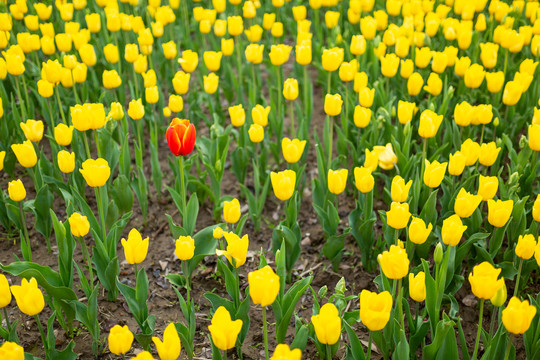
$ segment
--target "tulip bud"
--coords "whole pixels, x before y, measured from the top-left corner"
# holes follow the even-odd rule
[[[438,242],[435,248],[434,253],[434,261],[436,265],[440,265],[442,263],[444,251],[443,253],[442,243]]]

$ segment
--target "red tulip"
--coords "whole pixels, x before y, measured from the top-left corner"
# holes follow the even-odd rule
[[[174,118],[171,123],[167,130],[166,135],[167,142],[170,150],[175,156],[186,156],[192,152],[195,144],[196,136],[196,130],[193,124],[191,124],[189,120],[183,119]]]

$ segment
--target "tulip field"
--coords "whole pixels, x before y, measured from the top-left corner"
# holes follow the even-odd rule
[[[487,0],[0,0],[0,360],[151,359],[243,359],[288,360],[311,359],[540,360],[540,185],[538,181],[540,142],[540,1]]]

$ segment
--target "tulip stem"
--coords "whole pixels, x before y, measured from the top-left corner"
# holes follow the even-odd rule
[[[397,302],[398,310],[398,314],[401,325],[401,328],[404,332],[405,330],[404,318],[403,314],[402,295],[402,287],[403,289],[402,283],[402,279],[398,279],[398,293],[397,298],[398,304]]]
[[[519,287],[521,274],[523,262],[523,260],[524,259],[520,258],[520,263],[518,269],[517,277],[515,286],[514,291],[514,297],[517,297],[519,291]]]
[[[92,266],[91,261],[87,247],[84,241],[83,237],[79,236],[80,237],[76,237],[81,247],[83,255],[84,260],[87,262],[89,271],[89,280],[90,288],[93,292],[93,270]]]
[[[308,101],[309,97],[308,90],[308,72],[307,65],[303,65],[304,87],[304,114],[307,118],[307,123],[305,121],[304,124],[307,124],[307,129],[308,128],[311,121],[311,118],[308,116],[309,112],[309,108]]]
[[[330,170],[331,168],[332,155],[333,147],[333,124],[334,126],[333,120],[328,114],[326,118],[329,125],[329,139],[328,158],[328,169],[326,170]]]
[[[19,208],[24,237],[25,238],[21,240],[26,242],[26,246],[28,250],[28,259],[24,259],[27,261],[32,261],[31,250],[29,238],[25,216],[24,210],[22,205],[22,201],[19,201]]]
[[[484,143],[483,142],[484,133],[485,129],[485,124],[483,124],[481,129],[480,144]]]
[[[96,144],[97,156],[100,157],[101,157],[101,150],[100,148],[98,134],[96,129],[93,130],[94,139]]]
[[[186,279],[186,284],[187,302],[189,306],[190,300],[191,280],[191,274],[188,273],[188,268],[187,263],[186,261],[182,261],[182,270]]]
[[[17,76],[15,76],[16,81],[16,86],[17,96],[19,100],[19,104],[21,108],[23,118],[26,119],[27,119],[27,114],[26,116],[27,111],[26,110],[25,105],[23,105],[23,102],[20,89],[20,84],[19,77]]]
[[[269,358],[268,343],[268,338],[267,321],[266,308],[264,305],[262,308],[262,316],[263,328],[264,346],[265,356],[265,360],[268,360]]]
[[[291,134],[293,139],[296,138],[295,128],[294,111],[294,106],[293,101],[290,101],[290,110],[291,128]]]
[[[101,225],[102,241],[107,244],[106,239],[106,232],[105,219],[102,201],[102,197],[101,188],[103,187],[96,187],[95,190],[99,216],[100,217]]]
[[[36,314],[34,317],[37,323],[38,327],[41,337],[44,349],[46,349],[45,350],[46,355],[48,351],[48,348],[44,331],[40,320],[38,315]]]
[[[423,177],[425,167],[425,163],[427,150],[427,138],[423,138],[423,146],[422,155],[421,172],[420,176]]]
[[[67,124],[65,117],[65,115],[63,109],[62,102],[59,94],[59,90],[57,86],[55,90],[56,97],[62,120],[64,124]]]
[[[493,331],[494,331],[495,323],[497,317],[497,313],[499,308],[495,307],[492,310],[490,324],[489,338],[492,339]]]
[[[369,336],[367,352],[367,357],[365,357],[369,360],[371,359],[371,355],[372,339],[372,333],[373,332],[369,331]]]
[[[91,155],[89,146],[87,138],[87,135],[85,131],[81,132],[81,134],[83,138],[83,140],[87,157],[89,160],[91,157]]]
[[[476,360],[478,351],[479,343],[481,335],[482,325],[483,316],[484,304],[485,299],[481,299],[480,304],[479,322],[478,327],[477,333],[474,350],[471,360]]]
[[[4,307],[3,309],[5,320],[6,318],[6,323],[8,331],[10,331],[11,325],[9,319],[9,317],[7,311],[7,307]]]
[[[227,350],[223,350],[223,360],[227,360]]]
[[[397,229],[395,229],[395,237],[394,235],[395,240],[395,244],[397,247],[399,240],[399,230]]]
[[[331,346],[328,344],[326,344],[326,358],[327,360],[331,360],[332,359]]]
[[[186,214],[186,192],[185,188],[184,171],[184,165],[183,156],[179,156],[179,162],[181,183],[182,209],[182,226],[184,225],[184,221]]]
[[[509,356],[512,346],[513,339],[514,335],[512,334],[509,339],[506,350],[504,359],[506,360],[510,357]]]

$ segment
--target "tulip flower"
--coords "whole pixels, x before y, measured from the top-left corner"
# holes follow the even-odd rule
[[[230,314],[224,306],[220,306],[213,315],[211,323],[208,327],[211,335],[213,344],[219,349],[225,351],[234,347],[238,336],[242,328],[243,323],[242,320],[232,320]]]
[[[527,234],[525,235],[520,235],[515,249],[515,255],[524,260],[531,259],[534,254],[537,243],[533,234]]]
[[[532,151],[540,151],[540,125],[538,124],[533,124],[528,126],[528,144]]]
[[[433,96],[436,96],[440,94],[442,90],[443,85],[442,81],[437,73],[431,73],[427,81],[426,86],[424,86],[424,90],[429,93]]]
[[[148,251],[149,241],[148,237],[143,240],[141,235],[137,229],[133,228],[128,235],[128,239],[122,238],[121,243],[124,249],[124,253],[126,258],[126,261],[130,264],[136,265],[144,261],[146,257]]]
[[[391,193],[392,201],[398,203],[406,201],[409,193],[409,191],[412,185],[412,180],[409,180],[406,184],[404,179],[401,176],[397,175],[392,179],[391,189]]]
[[[196,131],[194,126],[189,120],[174,118],[168,128],[166,132],[166,136],[168,145],[171,152],[176,156],[181,156],[181,157],[189,155],[192,152],[195,145],[196,135]]]
[[[230,201],[224,201],[223,210],[223,217],[226,223],[235,224],[239,220],[241,215],[240,206],[239,200],[235,198]]]
[[[324,70],[330,72],[336,71],[339,67],[343,61],[344,57],[344,49],[337,47],[328,49],[324,49],[322,55],[322,65]]]
[[[312,49],[311,45],[307,45],[301,44],[300,45],[296,45],[295,50],[295,57],[298,64],[303,65],[309,65],[312,61]]]
[[[435,188],[439,186],[443,179],[445,174],[448,163],[447,162],[441,163],[437,161],[430,162],[427,160],[425,160],[425,168],[423,178],[424,182],[427,186],[431,188]]]
[[[469,88],[475,89],[480,87],[484,79],[486,73],[482,65],[476,64],[472,64],[465,72],[464,79],[465,85]]]
[[[374,146],[374,150],[378,158],[378,166],[385,170],[389,170],[393,169],[395,164],[397,163],[398,159],[393,150],[392,144],[389,143],[384,146]]]
[[[454,214],[444,220],[441,231],[441,235],[443,243],[450,246],[457,246],[462,238],[464,232],[467,228],[467,226],[463,225],[461,218],[458,215]]]
[[[381,65],[381,71],[382,75],[388,78],[394,77],[396,75],[399,65],[399,61],[400,63],[399,57],[395,55],[397,54],[391,53],[390,53],[381,58],[380,57]]]
[[[405,228],[407,225],[412,214],[409,211],[409,204],[403,203],[392,202],[390,210],[386,212],[387,221],[387,225],[397,230]]]
[[[327,345],[332,345],[338,342],[341,332],[341,320],[337,308],[331,303],[327,303],[320,308],[319,314],[311,316],[311,321],[314,327],[317,338],[320,343]],[[327,346],[327,351],[329,351]]]
[[[175,243],[175,250],[174,254],[181,260],[190,260],[194,255],[195,246],[194,239],[190,236],[180,236]]]
[[[355,107],[354,114],[354,121],[355,125],[359,128],[364,128],[368,126],[371,119],[372,113],[371,109],[363,107],[364,106],[358,105]]]
[[[497,192],[498,188],[498,176],[485,176],[479,175],[479,183],[478,194],[482,196],[482,201],[487,201],[493,198]]]
[[[156,360],[151,354],[150,352],[146,351],[142,351],[132,358],[130,359],[133,360]]]
[[[176,93],[180,95],[183,95],[187,93],[189,89],[190,73],[186,73],[182,71],[178,71],[175,75],[172,81],[173,86]]]
[[[463,188],[461,188],[456,198],[454,205],[454,210],[457,215],[462,218],[466,218],[472,215],[482,200],[482,195],[474,195],[468,192]]]
[[[244,264],[246,260],[247,252],[249,244],[249,240],[247,234],[241,238],[237,235],[231,232],[225,232],[224,234],[227,245],[226,250],[216,249],[216,256],[225,256],[229,262],[236,268],[238,268]]]
[[[359,167],[355,167],[354,170],[355,184],[358,190],[363,193],[368,193],[373,189],[374,185],[374,178],[372,174],[371,170],[363,166]]]
[[[285,81],[283,88],[283,95],[287,100],[291,101],[295,100],[298,96],[298,83],[296,79],[295,79],[290,78]]]
[[[208,75],[203,76],[204,84],[204,91],[209,94],[214,94],[217,90],[219,83],[219,78],[215,73],[211,73]]]
[[[68,174],[74,171],[75,167],[75,153],[73,152],[69,152],[65,150],[62,150],[58,152],[57,156],[57,160],[58,166],[61,172]]]
[[[245,112],[242,104],[232,106],[228,109],[231,120],[231,122],[235,127],[239,127],[243,125],[245,121]]]
[[[13,342],[5,341],[0,347],[0,358],[10,360],[24,360],[25,356],[24,349],[23,347]]]
[[[286,62],[288,61],[290,53],[292,49],[292,47],[288,45],[282,44],[278,44],[280,45],[272,45],[269,54],[270,60],[273,65],[278,66],[282,65]]]
[[[415,96],[419,94],[422,89],[424,82],[423,78],[422,77],[418,72],[413,72],[409,77],[407,81],[407,86],[408,94],[411,96]]]
[[[27,315],[32,316],[39,314],[43,309],[45,304],[43,295],[41,291],[38,287],[36,279],[32,277],[29,281],[25,278],[22,279],[21,285],[11,285],[11,291],[17,303],[17,305],[21,312]]]
[[[430,138],[436,135],[441,124],[443,119],[443,115],[439,115],[436,113],[428,109],[425,109],[420,116],[420,121],[418,133],[421,137],[426,138]]]
[[[90,227],[89,220],[88,222],[87,217],[75,212],[68,218],[71,233],[76,237],[83,237],[89,233]]]
[[[295,163],[299,161],[303,153],[306,144],[306,140],[292,139],[292,140],[286,137],[282,139],[282,151],[284,159],[289,163]]]
[[[368,108],[372,106],[375,96],[375,90],[374,88],[370,89],[366,87],[363,88],[358,91],[359,98],[359,102],[362,107]]]
[[[324,104],[324,110],[327,115],[332,116],[338,116],[341,112],[343,102],[341,98],[340,94],[326,94]]]
[[[340,195],[345,189],[348,173],[348,169],[342,169],[336,170],[328,169],[328,190],[333,194]]]
[[[251,113],[253,122],[263,127],[267,126],[268,122],[268,116],[271,110],[270,106],[264,107],[261,105],[257,104],[256,106],[252,108]],[[282,142],[282,149],[283,147],[283,140]],[[303,152],[303,147],[302,150]]]
[[[427,227],[423,219],[412,216],[412,220],[409,226],[408,232],[409,240],[415,244],[421,245],[426,241],[430,234],[434,226],[430,223]]]
[[[264,128],[261,126],[257,124],[251,124],[248,133],[250,140],[254,143],[259,143],[263,141],[264,137]]]
[[[99,158],[95,160],[90,158],[82,163],[82,168],[79,170],[90,187],[100,187],[105,185],[110,176],[110,169],[108,163],[105,159]]]
[[[131,348],[134,339],[134,335],[129,329],[127,325],[121,326],[117,324],[111,328],[108,338],[109,348],[110,352],[116,355],[122,355],[128,352]]]
[[[416,103],[412,102],[408,102],[400,100],[399,99],[398,104],[397,113],[399,122],[404,125],[411,121],[417,109]]]
[[[133,120],[137,120],[142,119],[145,113],[144,107],[141,99],[137,99],[136,101],[135,99],[130,101],[128,108],[128,114]]]
[[[180,338],[177,331],[174,323],[170,323],[166,328],[163,334],[163,342],[157,337],[152,337],[152,341],[154,342],[157,351],[161,360],[177,360],[180,355],[181,349],[181,343]]]
[[[30,168],[36,165],[37,161],[37,155],[34,146],[28,139],[21,144],[12,144],[11,147],[17,159],[22,166],[26,168]]]
[[[395,245],[391,245],[389,251],[385,251],[381,254],[378,255],[378,261],[385,276],[390,279],[401,279],[406,276],[409,271],[409,260],[406,251],[402,247]]]
[[[266,266],[258,270],[250,272],[248,275],[249,291],[252,302],[255,304],[261,305],[262,309],[264,342],[265,358],[268,359],[268,339],[267,330],[266,311],[266,307],[273,304],[280,290],[280,279],[278,275],[274,273],[274,272],[270,266],[266,265]]]
[[[511,106],[512,106],[518,103],[521,97],[523,88],[522,89],[522,85],[519,82],[515,81],[508,81],[505,86],[504,89],[503,96],[502,100],[504,105]]]
[[[507,290],[506,285],[503,281],[503,285],[497,292],[490,300],[493,306],[497,307],[501,307],[506,302],[507,298]]]
[[[504,282],[502,278],[498,278],[502,270],[494,268],[490,263],[485,261],[474,267],[468,278],[470,283],[473,294],[477,297],[484,300],[488,300],[493,297],[499,288],[503,286]]]
[[[283,201],[290,199],[294,192],[296,183],[296,172],[292,170],[285,170],[280,172],[271,172],[271,181],[275,196],[279,199]]]
[[[364,289],[360,295],[360,318],[363,324],[371,331],[377,331],[381,330],[385,327],[389,320],[392,309],[393,300],[391,295],[387,290],[378,294]]]
[[[16,202],[19,202],[23,200],[26,196],[26,191],[22,182],[19,178],[18,180],[14,180],[9,182],[8,185],[8,192],[10,199]]]
[[[208,70],[212,72],[215,72],[219,70],[221,65],[222,52],[220,51],[217,52],[213,51],[205,51],[203,54],[203,60]]]
[[[223,233],[224,233],[222,228],[218,226],[213,229],[213,235],[214,239],[221,239],[223,237]]]
[[[12,298],[9,284],[7,279],[4,274],[0,274],[0,308],[3,308],[7,306],[11,303]],[[6,316],[6,320],[9,321],[7,318]]]
[[[62,123],[59,123],[54,129],[54,138],[58,145],[67,146],[71,144],[74,125],[68,126]]]
[[[512,297],[507,306],[502,312],[502,321],[507,331],[512,334],[517,335],[525,333],[529,328],[536,314],[537,310],[535,306],[529,304],[528,300],[521,301],[518,297]]]
[[[495,227],[503,227],[508,221],[512,213],[513,207],[513,200],[509,200],[505,201],[499,200],[496,201],[489,198],[488,203],[488,220],[491,225]]]
[[[415,275],[409,272],[409,294],[412,299],[417,302],[421,302],[425,300],[426,296],[425,273],[421,271]]]
[[[481,146],[479,156],[479,161],[482,165],[486,166],[490,166],[494,164],[497,159],[498,155],[501,150],[501,148],[497,146],[495,142],[491,142],[489,143],[483,143]]]
[[[301,358],[302,353],[300,349],[296,348],[291,350],[288,345],[284,344],[278,344],[275,350],[273,356],[269,359],[272,360],[300,360]]]
[[[183,70],[187,73],[192,73],[196,68],[198,64],[198,53],[191,50],[184,50],[182,53],[182,57],[177,60],[180,64]]]
[[[44,126],[41,120],[35,121],[37,120],[28,120],[25,122],[20,122],[20,126],[24,133],[26,139],[32,142],[38,142],[42,139],[43,135]]]
[[[262,62],[263,58],[264,45],[252,44],[250,44],[246,47],[245,52],[245,56],[247,61],[253,64],[259,64]]]

